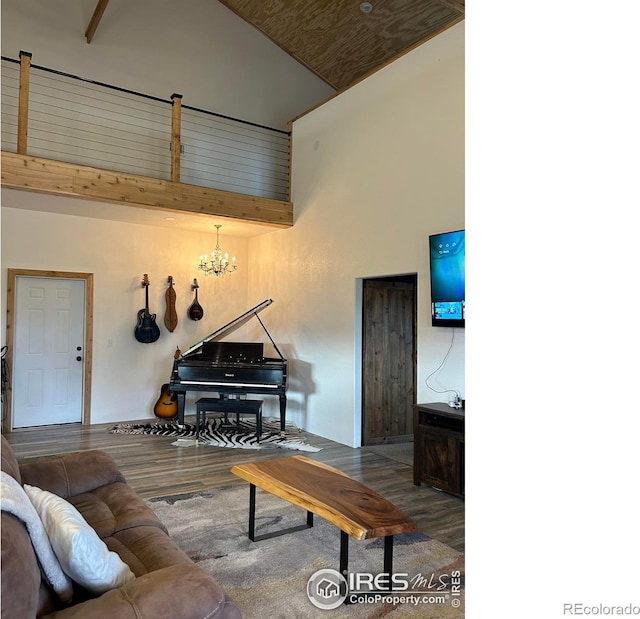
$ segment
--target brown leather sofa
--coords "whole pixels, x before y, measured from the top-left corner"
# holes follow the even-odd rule
[[[2,435],[1,457],[3,470],[20,483],[38,487],[60,496],[76,507],[110,550],[115,551],[135,574],[135,579],[122,586],[94,597],[75,583],[72,604],[61,603],[43,575],[26,527],[19,518],[2,510],[1,531],[2,576],[1,581],[2,619],[25,619],[45,617],[52,619],[82,618],[139,619],[240,619],[242,614],[213,578],[192,562],[189,558],[170,538],[165,527],[146,504],[127,484],[112,458],[105,452],[97,450],[75,453],[20,466],[10,445]]]

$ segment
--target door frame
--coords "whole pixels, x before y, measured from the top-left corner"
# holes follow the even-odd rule
[[[10,377],[13,377],[13,353],[15,333],[15,323],[17,319],[16,309],[16,286],[18,277],[33,277],[53,279],[57,278],[64,279],[85,280],[85,325],[84,346],[83,391],[82,424],[87,426],[90,422],[92,359],[93,331],[93,274],[89,273],[9,268],[7,272],[7,307],[6,330],[6,341],[8,345],[6,359]],[[4,403],[5,417],[3,421],[3,431],[13,431],[12,408],[12,387],[10,379]]]

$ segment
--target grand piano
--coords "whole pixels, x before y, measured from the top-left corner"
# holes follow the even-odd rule
[[[280,409],[280,429],[284,432],[286,411],[287,362],[257,314],[272,303],[272,299],[267,299],[209,335],[175,358],[168,388],[176,394],[178,409],[178,424],[184,424],[185,397],[187,391],[216,392],[222,399],[241,398],[249,394],[266,394],[279,396]],[[251,342],[223,342],[217,341],[254,317],[257,319],[269,338],[279,358],[264,358],[264,344]]]

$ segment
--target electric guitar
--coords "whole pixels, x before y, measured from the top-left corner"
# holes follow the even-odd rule
[[[160,330],[156,322],[156,314],[150,314],[149,309],[149,301],[148,290],[149,284],[148,275],[144,273],[142,285],[145,289],[145,308],[138,311],[137,318],[137,323],[134,332],[136,340],[142,343],[151,343],[157,341],[160,336]]]
[[[198,290],[199,286],[196,279],[194,277],[194,282],[192,286],[192,290],[195,290],[195,298],[188,310],[188,314],[189,318],[195,321],[201,320],[204,314],[204,310],[198,301]]]

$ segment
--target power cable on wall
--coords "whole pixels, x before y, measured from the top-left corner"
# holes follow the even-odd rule
[[[452,350],[454,342],[455,333],[455,329],[452,327],[451,341],[448,350],[439,366],[430,374],[425,378],[425,384],[429,389],[438,394],[451,393],[455,394],[455,399],[449,402],[450,406],[455,408],[459,408],[462,406],[461,395],[457,390],[451,389],[437,389],[429,384],[429,380],[434,376],[439,373],[446,363]]]

